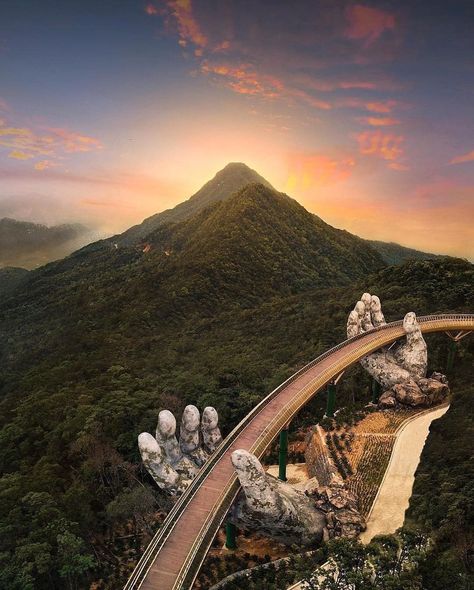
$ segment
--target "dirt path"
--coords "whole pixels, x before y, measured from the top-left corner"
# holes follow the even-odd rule
[[[408,507],[414,481],[414,475],[419,462],[421,453],[428,435],[431,422],[441,417],[448,410],[447,405],[417,417],[407,423],[398,434],[385,475],[367,521],[367,530],[360,536],[361,542],[368,543],[377,534],[392,534],[403,525],[405,512]]]

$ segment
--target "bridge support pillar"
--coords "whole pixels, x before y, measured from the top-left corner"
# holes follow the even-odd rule
[[[288,452],[288,429],[286,428],[280,432],[279,447],[279,479],[283,481],[287,481],[286,473]]]
[[[236,527],[232,522],[227,522],[225,527],[226,531],[226,538],[225,547],[230,550],[234,550],[238,547],[236,541],[237,531]]]
[[[334,382],[330,382],[327,387],[327,401],[326,416],[331,418],[334,417],[336,398],[336,386]]]
[[[456,352],[457,344],[456,340],[452,339],[451,338],[449,345],[448,351],[448,355],[446,369],[448,373],[453,371],[454,366],[454,361]]]
[[[372,400],[371,400],[373,404],[378,404],[378,402],[380,395],[381,389],[381,385],[374,379],[372,379],[371,386]]]

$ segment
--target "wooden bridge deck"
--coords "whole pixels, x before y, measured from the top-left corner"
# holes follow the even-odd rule
[[[226,438],[173,509],[148,547],[127,584],[124,590],[170,590],[187,589],[191,587],[213,539],[239,489],[238,482],[230,458],[231,453],[237,449],[244,449],[260,456],[289,421],[309,399],[342,371],[373,351],[396,340],[404,335],[401,322],[394,322],[348,340],[314,360],[279,387],[260,403]],[[423,332],[455,330],[474,330],[474,315],[453,315],[418,317],[419,324]]]

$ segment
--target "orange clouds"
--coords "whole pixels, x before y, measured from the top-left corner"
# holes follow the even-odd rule
[[[189,41],[199,48],[205,48],[208,44],[208,38],[202,31],[199,24],[193,14],[192,4],[191,0],[168,0],[166,3],[172,14],[175,17],[180,38],[180,45],[185,46]],[[202,56],[202,51],[197,54]],[[156,14],[155,12],[151,12],[151,14]]]
[[[201,66],[201,71],[206,74],[211,74],[223,79],[226,85],[234,91],[240,94],[259,95],[269,98],[273,98],[281,94],[284,87],[281,81],[274,77],[263,75],[259,75],[249,64],[242,64],[238,66],[234,66],[225,64],[212,64],[206,61]]]
[[[471,151],[465,154],[454,157],[450,162],[450,164],[457,164],[470,162],[474,161],[474,150]]]
[[[347,37],[351,39],[364,41],[366,47],[372,44],[386,31],[394,30],[396,25],[395,17],[391,14],[385,11],[359,4],[355,4],[347,9],[348,27],[345,33]]]
[[[0,121],[0,146],[9,150],[8,157],[17,160],[28,160],[43,156],[51,158],[62,158],[65,153],[87,152],[101,149],[102,145],[98,139],[63,128],[42,128],[38,131],[27,127],[21,127],[7,126],[5,121]],[[35,169],[44,169],[40,167]]]
[[[390,162],[389,166],[393,169],[399,170],[407,168],[401,168],[402,164],[397,161],[402,157],[404,152],[402,146],[404,139],[402,135],[386,134],[379,130],[377,131],[365,131],[358,134],[357,139],[359,146],[359,150],[361,154],[373,156],[386,160]]]
[[[223,63],[218,64],[214,64],[208,61],[204,61],[201,66],[201,72],[215,77],[223,81],[225,85],[236,93],[248,95],[259,96],[272,99],[277,98],[281,98],[291,102],[294,99],[300,100],[314,108],[325,110],[333,108],[330,102],[318,98],[306,91],[301,89],[285,85],[283,81],[277,77],[258,73],[250,64],[242,64],[235,66]]]
[[[103,147],[101,143],[98,139],[83,135],[76,132],[61,128],[49,128],[48,130],[52,135],[56,145],[61,149],[68,153],[85,152],[100,149]]]
[[[380,113],[391,113],[394,108],[398,105],[398,102],[394,100],[389,100],[385,101],[379,101],[367,102],[364,107],[371,112]]]
[[[332,184],[344,180],[349,177],[355,164],[355,160],[350,156],[344,156],[337,158],[322,154],[299,154],[294,154],[289,157],[289,173],[286,184],[285,190],[291,194],[294,191],[304,191],[314,187]]]
[[[159,14],[159,13],[158,9],[152,4],[150,3],[146,5],[144,9],[146,14],[151,15],[149,16],[154,16]]]
[[[58,164],[53,162],[49,160],[42,160],[37,162],[34,166],[35,170],[41,171],[58,166]]]
[[[400,124],[400,120],[389,117],[363,117],[358,120],[363,123],[371,126],[378,127],[391,126]]]
[[[8,155],[9,158],[20,160],[27,160],[35,157],[34,156],[34,155],[26,153],[22,151],[18,150],[12,150]]]

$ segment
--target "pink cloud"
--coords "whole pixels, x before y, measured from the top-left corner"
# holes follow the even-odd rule
[[[376,117],[370,116],[368,117],[363,117],[358,119],[361,123],[369,125],[375,127],[380,127],[391,126],[400,124],[400,120],[394,118],[388,117]]]
[[[359,4],[355,4],[347,9],[346,13],[348,21],[348,26],[344,35],[350,39],[359,40],[364,41],[364,45],[367,47],[371,45],[386,31],[394,30],[396,26],[396,22],[395,18],[391,13],[378,9]]]
[[[168,0],[166,3],[172,15],[174,16],[180,37],[180,44],[185,46],[189,41],[198,47],[203,48],[207,46],[209,41],[207,36],[203,33],[199,23],[193,13],[193,8],[191,0]]]
[[[474,150],[473,150],[469,152],[455,157],[450,161],[450,164],[457,164],[462,163],[473,162],[474,160]]]
[[[403,156],[404,152],[402,145],[404,141],[404,137],[400,135],[388,134],[378,131],[363,131],[357,135],[357,139],[359,146],[359,150],[361,154],[377,157],[395,164],[389,167],[393,169],[401,170],[403,165],[399,160]]]
[[[151,16],[155,16],[159,14],[159,12],[157,8],[151,3],[150,3],[146,5],[144,9],[145,13]]]
[[[81,133],[63,128],[42,127],[38,128],[7,126],[6,121],[0,121],[0,148],[5,148],[9,150],[8,157],[17,160],[27,160],[47,156],[48,160],[63,158],[65,154],[86,152],[98,150],[103,147],[99,140]]]
[[[391,113],[395,107],[400,103],[394,100],[387,100],[385,101],[373,101],[365,103],[365,108],[370,111],[377,113]]]
[[[240,94],[259,95],[269,98],[280,96],[284,88],[283,83],[278,79],[274,77],[257,73],[250,64],[245,64],[235,65],[225,63],[215,64],[206,61],[201,64],[201,71],[206,74],[210,74],[224,81],[225,84],[234,91]]]
[[[34,166],[35,170],[41,171],[45,170],[59,166],[59,164],[49,160],[42,160],[37,162]]]

